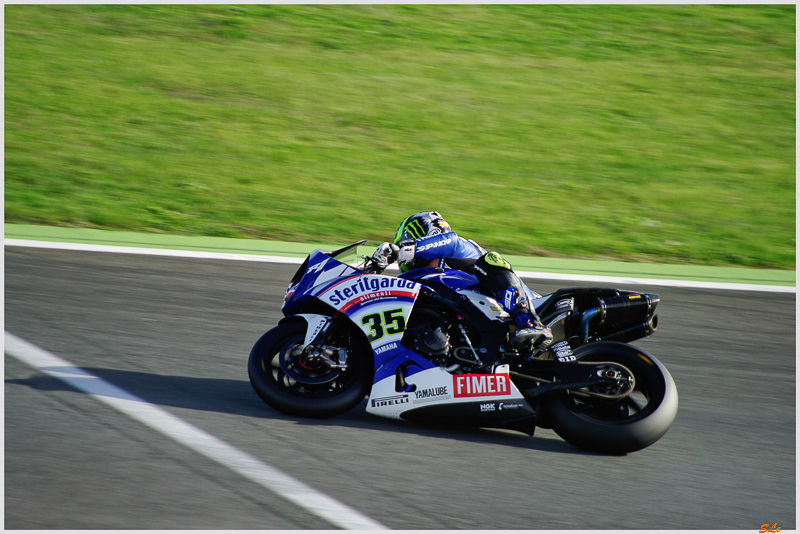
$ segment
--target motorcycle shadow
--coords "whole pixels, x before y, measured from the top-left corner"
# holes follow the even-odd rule
[[[416,435],[437,439],[444,439],[580,455],[599,455],[594,453],[581,450],[563,441],[552,431],[537,428],[533,437],[519,432],[454,424],[403,421],[377,417],[366,412],[367,399],[346,413],[328,419],[313,419],[290,416],[281,413],[264,403],[256,394],[247,380],[241,380],[163,375],[142,372],[100,368],[83,368],[88,372],[154,405],[207,412],[228,414],[241,417],[290,421],[299,425],[318,426],[332,426]],[[5,379],[6,386],[20,385],[43,391],[65,391],[81,394],[85,393],[62,381],[47,375],[36,375],[23,379]]]
[[[432,438],[519,448],[585,456],[608,456],[601,454],[582,450],[564,441],[551,430],[537,428],[533,437],[517,431],[502,429],[479,427],[449,422],[424,422],[397,420],[374,416],[366,412],[367,400],[365,400],[347,413],[328,419],[310,419],[287,416],[278,412],[267,406],[277,418],[294,421],[300,425],[324,425],[417,435]]]

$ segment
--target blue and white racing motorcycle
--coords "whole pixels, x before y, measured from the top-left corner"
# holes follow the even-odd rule
[[[655,357],[626,343],[651,334],[657,326],[657,295],[594,287],[568,288],[532,300],[538,315],[553,332],[552,344],[516,349],[508,345],[512,319],[493,298],[481,293],[477,278],[458,270],[425,268],[394,276],[383,275],[369,256],[357,268],[336,260],[367,241],[362,241],[333,252],[317,250],[310,254],[292,279],[282,305],[285,318],[257,341],[250,354],[248,368],[251,385],[266,403],[285,414],[317,418],[330,417],[354,408],[368,395],[367,412],[390,418],[517,430],[533,435],[535,427],[551,428],[569,443],[588,450],[617,454],[635,451],[653,444],[665,434],[676,416],[679,396],[670,373]]]

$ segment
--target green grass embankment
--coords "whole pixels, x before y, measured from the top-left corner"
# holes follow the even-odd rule
[[[376,242],[393,237],[397,223],[411,212],[438,209],[459,233],[508,254],[791,269],[795,267],[795,5],[569,6],[399,6],[395,5],[305,6],[198,6],[6,5],[5,10],[5,218],[6,222],[289,241],[344,243],[363,238]]]

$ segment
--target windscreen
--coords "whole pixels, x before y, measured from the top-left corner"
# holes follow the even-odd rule
[[[367,243],[367,240],[362,240],[331,252],[329,251],[321,251],[325,254],[333,258],[336,258],[344,255],[354,250],[359,246]],[[296,272],[291,281],[290,286],[298,283],[304,274],[308,266],[309,258],[307,257]]]

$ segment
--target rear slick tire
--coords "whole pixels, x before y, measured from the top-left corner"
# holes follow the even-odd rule
[[[678,405],[678,393],[673,379],[667,369],[655,358],[646,352],[630,345],[614,342],[598,342],[584,345],[573,351],[576,358],[583,362],[613,362],[623,365],[633,373],[636,387],[629,397],[616,402],[587,400],[568,391],[555,393],[542,401],[541,407],[545,420],[551,424],[554,431],[567,442],[586,450],[611,454],[623,454],[636,451],[652,445],[666,433],[676,417]]]
[[[295,347],[302,347],[307,326],[305,322],[292,322],[278,325],[263,335],[256,343],[251,351],[248,363],[248,373],[251,384],[259,397],[276,410],[288,415],[313,418],[325,418],[341,414],[351,409],[364,399],[372,385],[372,354],[365,349],[371,347],[356,334],[351,341],[357,350],[348,350],[348,367],[346,371],[327,371],[323,369],[303,382],[304,377],[295,374],[299,381],[291,376],[292,371],[284,361],[282,367],[281,360]]]

